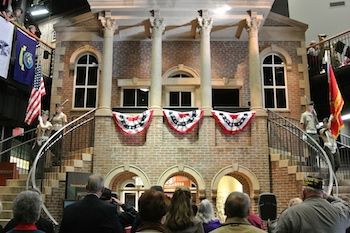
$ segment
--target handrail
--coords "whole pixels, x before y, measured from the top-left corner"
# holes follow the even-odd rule
[[[23,134],[18,135],[9,137],[1,141],[0,140],[0,144],[2,144],[14,138],[18,137],[23,136],[28,133],[32,132],[36,130],[36,128],[31,129],[24,132],[23,133]]]
[[[16,145],[12,147],[1,152],[0,151],[0,156],[10,151],[11,151],[11,150],[26,144],[35,140],[35,138],[31,138],[33,139],[30,139],[26,141]]]
[[[328,38],[317,43],[314,45],[321,45],[325,43],[330,41],[331,40],[346,34],[349,33],[350,33],[350,29],[349,29],[345,31],[337,34]],[[309,46],[305,48],[307,48],[307,49],[313,46]]]
[[[327,164],[329,173],[329,181],[327,193],[330,195],[333,189],[333,181],[335,182],[336,190],[336,195],[338,195],[338,182],[336,177],[332,168],[332,165],[326,153],[320,145],[310,136],[303,130],[299,127],[286,118],[278,114],[277,113],[267,109],[268,113],[270,113],[282,119],[288,123],[292,125],[294,125],[295,129],[296,129],[303,134],[302,135],[306,137],[308,142],[309,141],[310,141],[317,147],[318,151],[320,151],[323,157]],[[281,125],[283,128],[289,131],[290,131],[289,127],[288,127]]]
[[[36,185],[36,181],[35,177],[37,164],[38,164],[38,160],[42,157],[44,150],[47,151],[53,144],[57,142],[57,140],[56,136],[60,134],[67,128],[95,111],[96,111],[96,108],[93,109],[70,122],[53,134],[40,148],[36,156],[35,157],[32,167],[30,170],[27,180],[26,185],[26,189],[29,189],[29,183],[31,180],[31,184],[33,188],[34,189],[39,191],[39,190]],[[48,217],[52,220],[55,225],[58,225],[58,223],[50,213],[47,209],[43,203],[43,208]],[[55,140],[52,142],[50,141]]]
[[[0,17],[4,18],[6,21],[12,24],[16,27],[22,30],[23,31],[29,36],[42,43],[51,49],[55,49],[53,47],[46,42],[42,40],[35,35],[34,35],[28,31],[28,29],[23,26],[22,26],[15,22],[6,20],[6,18],[4,16],[0,15]]]

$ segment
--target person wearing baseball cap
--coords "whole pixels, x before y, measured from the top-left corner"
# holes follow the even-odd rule
[[[282,213],[279,219],[274,233],[329,233],[344,233],[349,226],[350,228],[350,204],[338,198],[326,195],[323,191],[323,182],[322,178],[308,176],[304,179],[302,195],[303,202],[297,205],[291,207],[286,211]]]

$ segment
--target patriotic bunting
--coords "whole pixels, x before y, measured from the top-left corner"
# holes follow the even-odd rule
[[[170,110],[163,109],[163,114],[167,121],[170,127],[177,132],[183,134],[188,133],[193,130],[193,129],[198,123],[202,117],[203,115],[203,110],[196,110],[188,112],[181,112]]]
[[[149,124],[150,125],[153,114],[153,110],[146,110],[146,111],[140,114],[136,115],[125,114],[117,112],[113,112],[113,118],[115,121],[118,129],[123,133],[126,135],[135,135],[141,133],[148,128]]]
[[[229,134],[235,134],[245,129],[249,124],[255,115],[254,111],[243,112],[237,113],[232,113],[217,111],[213,110],[212,113],[213,116],[222,129],[224,133]]]

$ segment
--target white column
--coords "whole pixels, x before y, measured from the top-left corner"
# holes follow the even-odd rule
[[[165,29],[164,22],[163,18],[160,17],[159,11],[154,11],[154,17],[150,18],[150,22],[152,27],[152,43],[151,66],[151,76],[150,99],[150,106],[152,109],[156,109],[160,110],[162,105],[162,35]]]
[[[201,105],[203,110],[204,109],[206,113],[212,109],[212,96],[211,75],[211,63],[210,40],[210,34],[212,27],[212,19],[208,15],[208,10],[202,10],[198,18],[198,22],[200,35],[200,65],[201,87]]]
[[[261,21],[258,17],[256,12],[251,12],[250,16],[247,20],[247,29],[249,38],[248,42],[249,56],[249,73],[250,95],[250,102],[252,110],[256,110],[263,109],[262,92],[262,81],[260,73],[260,61],[259,52],[258,35],[258,31]]]
[[[98,109],[96,114],[102,116],[110,116],[112,112],[111,109],[112,84],[113,62],[113,43],[114,33],[117,27],[116,20],[112,19],[110,12],[105,12],[105,15],[103,16],[100,15],[99,18],[104,28],[103,33],[104,31],[103,52],[102,70],[102,74],[99,80],[99,94]]]

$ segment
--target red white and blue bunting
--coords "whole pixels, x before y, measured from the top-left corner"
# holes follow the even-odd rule
[[[113,112],[113,119],[115,120],[117,128],[123,133],[126,135],[135,135],[141,133],[147,129],[151,122],[151,121],[153,114],[153,110],[147,110],[142,113],[137,115],[135,115],[125,114],[117,112]]]
[[[236,113],[231,113],[213,110],[212,113],[213,116],[222,129],[224,133],[229,134],[235,134],[242,131],[243,130],[247,127],[254,117],[256,112],[252,111]]]
[[[177,132],[183,134],[188,133],[193,130],[193,129],[198,123],[202,117],[203,115],[203,110],[195,110],[188,112],[181,112],[170,110],[163,109],[163,114],[165,117],[170,127]]]

